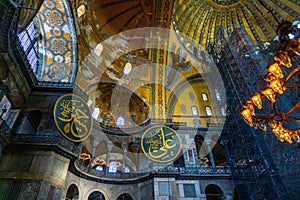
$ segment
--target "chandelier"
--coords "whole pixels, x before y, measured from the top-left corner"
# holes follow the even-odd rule
[[[260,91],[254,94],[243,104],[243,108],[241,112],[243,118],[249,126],[262,129],[263,131],[267,131],[267,126],[269,126],[271,131],[276,135],[278,139],[282,142],[286,141],[290,143],[294,141],[300,143],[300,115],[296,113],[300,106],[300,100],[288,110],[281,111],[284,107],[282,100],[283,95],[289,90],[300,88],[299,79],[300,81],[300,67],[299,63],[300,49],[300,22],[297,20],[293,22],[285,21],[279,24],[277,31],[279,36],[280,46],[278,51],[274,55],[274,61],[268,64],[267,68],[267,72],[264,77],[265,81],[268,82],[268,86]],[[293,66],[292,60],[291,62],[292,57],[296,57],[297,65]],[[264,108],[269,108],[269,112]],[[297,90],[297,94],[300,94]]]

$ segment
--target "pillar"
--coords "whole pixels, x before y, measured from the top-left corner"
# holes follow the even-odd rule
[[[114,144],[107,144],[107,148],[106,161],[106,170],[105,171],[107,175],[108,172],[110,159],[110,155],[113,145]]]
[[[211,140],[206,140],[205,143],[207,146],[209,156],[211,164],[211,165],[214,169],[216,167],[212,151],[210,144],[211,144]]]
[[[125,172],[126,162],[127,149],[126,146],[123,150],[123,155],[122,166],[123,172]]]

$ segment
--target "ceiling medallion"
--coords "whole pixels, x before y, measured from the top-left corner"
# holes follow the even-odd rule
[[[154,126],[148,129],[143,135],[141,141],[142,150],[148,158],[156,162],[165,163],[167,163],[173,161],[178,158],[179,154],[180,154],[182,149],[182,145],[180,137],[177,132],[170,128],[166,126],[162,126],[158,125],[160,126]]]
[[[89,108],[85,101],[78,96],[73,94],[65,94],[59,98],[56,102],[53,113],[55,123],[60,133],[69,140],[73,142],[80,142],[86,139],[90,134],[93,127],[93,122]]]

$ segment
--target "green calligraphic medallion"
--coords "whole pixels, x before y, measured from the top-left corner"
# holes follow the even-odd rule
[[[147,157],[156,162],[165,163],[167,163],[173,161],[178,158],[179,154],[181,153],[182,145],[180,137],[177,132],[176,132],[172,129],[166,126],[154,126],[150,128],[143,134],[141,141],[142,150]]]
[[[75,142],[80,142],[86,139],[90,135],[93,125],[93,119],[91,118],[91,114],[88,106],[85,101],[78,96],[71,94],[67,94],[60,97],[56,102],[54,109],[54,117],[55,123],[57,127],[61,134],[69,140]]]

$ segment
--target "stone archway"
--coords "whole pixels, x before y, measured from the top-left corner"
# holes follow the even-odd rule
[[[71,184],[68,189],[67,192],[66,196],[66,200],[78,200],[79,198],[79,192],[78,188],[75,184]]]
[[[95,191],[93,192],[88,196],[88,200],[105,200],[105,199],[104,195],[100,192],[99,191]]]
[[[222,200],[223,193],[222,189],[218,186],[213,184],[209,184],[211,185],[206,186],[205,190],[206,198],[208,200]]]
[[[132,196],[127,193],[124,193],[120,195],[117,199],[118,200],[133,200],[133,198],[131,197]]]

